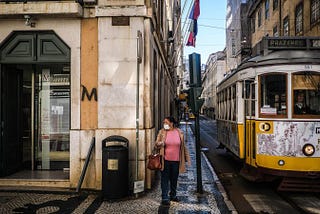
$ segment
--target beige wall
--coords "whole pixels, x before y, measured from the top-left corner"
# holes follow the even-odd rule
[[[97,127],[97,103],[92,96],[90,101],[86,96],[83,101],[79,96],[80,104],[80,131],[74,130],[71,131],[70,142],[73,146],[70,150],[70,186],[75,188],[78,183],[79,179],[90,145],[93,136],[95,136],[95,130]],[[85,19],[81,21],[81,57],[79,60],[81,64],[80,87],[80,91],[76,92],[81,96],[84,90],[83,85],[87,89],[90,95],[93,88],[97,89],[98,79],[98,30],[97,19],[93,18],[91,19]],[[91,160],[82,187],[85,188],[96,188],[96,162]],[[100,144],[96,141],[96,147],[99,147]],[[99,99],[99,92],[97,91],[98,101]]]
[[[98,81],[98,22],[96,18],[89,19],[83,19],[81,23],[81,87],[81,95],[86,90],[91,95],[93,89],[97,89]],[[81,129],[97,129],[97,119],[98,117],[97,112],[97,101],[92,96],[90,101],[87,96],[81,102]],[[98,91],[97,96],[99,97]]]
[[[135,178],[135,166],[136,136],[135,127],[136,129],[136,98],[137,76],[137,57],[136,53],[137,47],[137,31],[144,33],[143,17],[130,17],[130,26],[112,26],[111,21],[111,17],[102,17],[98,19],[99,32],[98,30],[99,55],[98,60],[98,89],[99,93],[98,112],[98,128],[96,132],[97,145],[96,149],[97,177],[97,185],[102,184],[98,182],[101,177],[101,158],[102,158],[100,141],[105,138],[111,135],[121,135],[129,140],[129,175],[131,182]],[[139,178],[144,181],[145,171],[144,172],[145,149],[145,133],[143,121],[144,121],[143,107],[146,100],[143,99],[144,89],[144,63],[140,63],[139,106],[140,129],[139,134],[139,166],[140,164]]]
[[[98,3],[100,5],[105,5],[116,6],[120,6],[137,5],[143,5],[145,4],[145,0],[99,0]]]

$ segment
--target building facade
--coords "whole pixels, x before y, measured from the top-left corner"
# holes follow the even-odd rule
[[[26,2],[8,1],[0,1],[0,33],[1,125],[0,185],[13,186],[21,185],[75,188],[78,183],[91,142],[95,139],[95,145],[82,187],[92,189],[101,189],[102,177],[102,141],[107,137],[117,135],[124,137],[128,140],[129,162],[129,189],[133,189],[134,180],[144,181],[145,188],[150,188],[152,184],[152,173],[146,169],[146,157],[151,151],[157,130],[161,127],[163,116],[174,114],[176,94],[176,72],[169,58],[177,47],[179,32],[175,34],[180,6],[180,0],[155,1],[133,0],[128,1],[114,0],[104,0],[97,2],[93,0],[77,1],[30,1]],[[42,177],[46,172],[46,179],[38,179],[36,175]]]
[[[249,1],[248,17],[251,23],[250,25],[251,31],[251,39],[253,55],[259,54],[262,50],[261,45],[259,44],[264,36],[276,37],[313,36],[320,36],[320,0],[294,0],[290,1],[286,0],[263,0]]]
[[[226,73],[226,56],[224,51],[220,51],[210,55],[207,61],[206,66],[205,72],[203,78],[202,84],[204,89],[203,88],[202,96],[205,100],[202,109],[202,113],[209,117],[213,119],[215,119],[215,115],[217,104],[216,88],[219,83],[221,82],[224,77]]]
[[[250,43],[249,45],[250,40],[248,32],[249,28],[247,21],[247,0],[228,0],[227,3],[226,26],[226,51],[227,71],[228,73],[237,68],[241,61],[248,56],[250,48]]]

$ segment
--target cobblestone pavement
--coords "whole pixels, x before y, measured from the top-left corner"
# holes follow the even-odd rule
[[[0,191],[0,213],[72,213],[76,214],[81,213],[96,213],[121,214],[125,213],[144,214],[151,213],[186,214],[207,214],[230,213],[227,204],[226,197],[219,187],[219,182],[211,167],[203,154],[202,156],[202,174],[203,194],[197,194],[197,187],[196,161],[195,152],[195,146],[192,134],[187,135],[187,145],[189,149],[191,158],[192,166],[188,168],[186,173],[180,174],[178,182],[178,188],[177,195],[181,202],[171,202],[171,206],[161,206],[161,192],[158,178],[154,188],[136,197],[131,197],[121,200],[112,202],[103,200],[99,192],[84,192],[77,194],[70,192],[45,192],[41,191],[35,192],[27,191],[23,192],[15,191]],[[188,127],[188,133],[191,133],[191,129]]]

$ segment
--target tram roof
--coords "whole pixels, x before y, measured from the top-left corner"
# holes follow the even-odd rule
[[[251,67],[255,67],[273,65],[289,64],[308,63],[312,64],[317,63],[317,65],[320,61],[320,50],[278,50],[276,51],[269,51],[268,54],[264,55],[259,55],[248,59],[244,61],[239,65],[237,69],[235,69],[230,73],[226,75],[219,85],[224,82],[232,76],[238,72],[244,69]]]
[[[240,65],[237,70],[240,70],[249,67],[264,66],[268,65],[287,64],[308,63],[319,63],[320,57],[320,51],[318,50],[279,50],[277,51],[272,51],[265,55],[259,55],[255,57],[249,59],[241,64]]]

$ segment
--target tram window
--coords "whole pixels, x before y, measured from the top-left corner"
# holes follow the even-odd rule
[[[251,84],[251,107],[252,115],[255,115],[255,85]]]
[[[227,98],[227,119],[230,120],[231,120],[231,116],[232,112],[230,111],[232,111],[231,106],[231,89],[230,86],[227,90],[228,95],[227,96],[228,100]]]
[[[297,73],[292,76],[293,99],[293,113],[294,117],[301,117],[301,115],[316,116],[320,116],[320,74],[314,74],[310,72],[305,72],[303,73]]]
[[[255,115],[255,87],[254,80],[252,79],[250,80],[248,80],[244,81],[244,87],[245,89],[243,93],[245,96],[244,98],[246,99],[245,110],[245,115],[247,116],[251,116]]]
[[[227,102],[227,93],[226,88],[223,92],[223,119],[227,119],[227,104],[226,106]]]
[[[265,116],[280,116],[282,117],[287,115],[287,103],[286,98],[287,100],[286,91],[287,86],[286,81],[286,75],[284,74],[267,74],[269,75],[264,75],[260,76],[260,115]]]
[[[232,87],[232,116],[231,120],[236,121],[237,117],[236,119],[237,112],[236,105],[236,87],[235,83]]]

